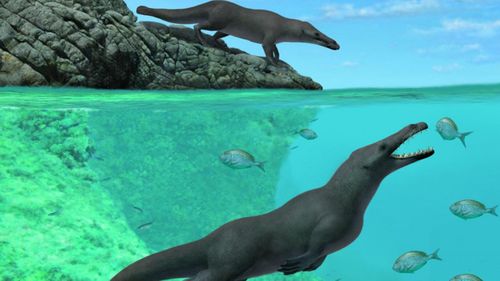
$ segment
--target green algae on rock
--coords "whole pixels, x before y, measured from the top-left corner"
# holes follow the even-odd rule
[[[149,252],[146,247],[129,228],[124,218],[107,192],[90,180],[92,173],[75,153],[88,142],[85,126],[86,114],[78,111],[56,112],[35,112],[19,109],[0,111],[0,187],[1,191],[0,218],[0,280],[14,280],[47,281],[70,280],[92,281],[109,279],[114,271],[125,265],[125,261],[143,256]],[[81,140],[64,145],[63,153],[56,152],[51,148],[50,143],[63,143],[72,138]],[[81,122],[82,126],[66,131],[60,129],[60,125],[69,120]]]

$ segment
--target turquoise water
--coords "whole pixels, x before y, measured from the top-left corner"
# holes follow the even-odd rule
[[[359,89],[316,92],[275,90],[165,92],[161,91],[116,91],[73,89],[27,88],[0,88],[0,103],[3,118],[30,113],[77,112],[84,115],[85,133],[95,151],[82,161],[82,166],[96,175],[91,187],[111,198],[107,204],[91,201],[85,204],[96,204],[106,229],[112,229],[120,219],[127,228],[128,237],[119,243],[132,245],[141,244],[149,252],[154,252],[199,238],[230,219],[258,214],[275,208],[300,193],[323,185],[352,151],[392,134],[408,124],[423,121],[429,123],[429,129],[403,145],[400,149],[404,153],[431,146],[437,151],[433,156],[397,171],[384,180],[366,213],[363,231],[355,242],[341,251],[331,254],[319,270],[300,279],[284,278],[280,274],[265,280],[350,280],[420,281],[447,280],[460,273],[473,273],[485,280],[500,280],[498,265],[500,249],[500,218],[489,215],[466,221],[452,215],[448,207],[460,199],[475,199],[490,207],[500,204],[500,148],[500,84],[418,89]],[[219,163],[218,156],[223,150],[241,148],[252,152],[257,159],[267,161],[265,174],[257,169],[233,170]],[[419,250],[430,253],[439,248],[442,261],[433,260],[413,274],[396,273],[391,268],[397,257],[410,250]],[[436,121],[445,116],[451,117],[462,131],[474,131],[466,138],[467,149],[458,140],[444,141],[435,130]],[[144,252],[123,258],[111,256],[101,259],[102,275],[77,280],[108,279],[120,268],[143,256]],[[0,255],[20,230],[6,224],[0,235]],[[4,199],[13,207],[0,216],[0,221],[26,215],[14,207],[21,203],[22,198]],[[318,133],[318,139],[306,140],[292,132],[306,126]],[[39,260],[24,253],[10,253],[14,264],[18,255],[23,264],[39,264]],[[94,266],[83,256],[74,261],[82,268]],[[91,243],[82,246],[105,251],[107,243],[96,245]],[[11,144],[4,142],[1,154],[8,155]],[[71,218],[88,218],[87,213],[75,213]],[[71,276],[73,268],[61,267],[66,276]],[[46,224],[38,219],[34,231]],[[44,232],[39,230],[40,239],[49,239]],[[38,280],[33,276],[13,280]],[[65,237],[65,231],[57,233],[61,240]],[[76,196],[66,190],[65,196]],[[49,210],[41,203],[42,212]],[[69,224],[64,231],[74,230]],[[51,251],[40,246],[39,251]],[[5,185],[13,190],[16,185]],[[62,222],[51,222],[62,227]],[[150,222],[150,227],[139,227]]]

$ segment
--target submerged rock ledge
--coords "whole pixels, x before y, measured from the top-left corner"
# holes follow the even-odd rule
[[[154,89],[211,88],[217,89],[232,88],[278,88],[321,89],[321,85],[309,78],[299,75],[293,68],[281,62],[279,67],[268,65],[263,58],[250,55],[233,48],[220,49],[213,47],[205,47],[197,43],[193,30],[185,27],[169,26],[152,22],[137,22],[137,19],[122,0],[97,0],[93,1],[79,0],[7,0],[0,3],[0,86],[9,85],[38,86],[44,85],[57,86],[72,86],[125,89],[125,88]]]

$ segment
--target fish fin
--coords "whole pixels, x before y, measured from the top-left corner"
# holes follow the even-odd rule
[[[465,138],[467,136],[471,134],[473,132],[471,131],[469,132],[461,133],[459,134],[459,138],[462,143],[464,146],[465,147],[466,147]]]
[[[438,253],[440,249],[438,249],[432,253],[429,257],[429,259],[442,260],[438,255]]]
[[[255,165],[256,166],[264,172],[265,172],[264,165],[266,161],[262,161],[260,162],[256,162]]]
[[[489,213],[495,216],[499,216],[498,215],[496,212],[496,210],[498,206],[494,206],[494,207],[487,209],[487,213]]]

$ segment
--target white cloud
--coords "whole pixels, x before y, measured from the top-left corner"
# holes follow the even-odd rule
[[[486,21],[477,21],[458,19],[444,20],[439,27],[425,30],[417,29],[416,32],[423,34],[431,34],[443,32],[450,33],[460,33],[465,34],[469,36],[480,37],[491,37],[495,36],[500,29],[500,20]]]
[[[395,1],[389,1],[369,6],[357,7],[352,4],[330,4],[323,7],[324,16],[334,19],[353,18],[362,18],[386,16],[411,15],[439,9],[441,6],[439,0],[399,0]]]
[[[500,28],[500,20],[498,20],[487,22],[480,22],[470,21],[459,19],[452,20],[447,20],[442,23],[442,29],[446,32],[468,32],[475,33],[480,36],[488,36],[495,35],[496,31]]]
[[[461,65],[457,63],[451,63],[453,64],[443,65],[436,65],[432,67],[432,70],[436,72],[443,73],[451,72],[456,70],[461,69]]]
[[[350,61],[346,61],[341,64],[344,67],[355,67],[359,66],[359,63],[358,62]]]
[[[416,50],[417,54],[421,55],[444,54],[461,54],[466,53],[481,52],[483,49],[482,45],[478,43],[470,43],[465,45],[455,44],[446,44],[435,46],[428,48],[421,48]]]
[[[480,54],[474,58],[473,61],[475,63],[487,64],[488,63],[497,63],[500,61],[500,57],[498,55],[484,54]]]
[[[481,45],[477,43],[472,43],[474,44],[467,44],[461,47],[461,51],[463,52],[476,51],[480,51],[482,50],[482,46]]]

